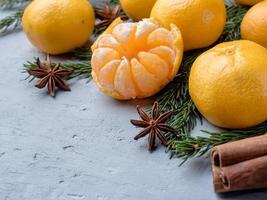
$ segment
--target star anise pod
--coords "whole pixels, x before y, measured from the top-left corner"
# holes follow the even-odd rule
[[[56,66],[52,68],[52,64],[51,64],[49,55],[47,54],[45,63],[41,63],[40,59],[38,57],[36,60],[36,68],[28,70],[29,75],[30,75],[36,78],[38,78],[41,80],[38,80],[36,85],[35,86],[40,89],[45,87],[47,84],[48,91],[53,98],[56,94],[56,87],[62,90],[66,91],[70,91],[70,87],[65,84],[64,80],[66,76],[70,75],[73,71],[72,69],[62,69],[61,65],[60,64],[56,64]]]
[[[156,136],[162,143],[163,144],[167,146],[168,142],[164,134],[164,132],[170,132],[174,133],[174,128],[169,125],[165,123],[171,116],[172,115],[172,111],[168,111],[163,114],[160,115],[158,102],[155,102],[152,109],[152,113],[150,117],[140,106],[137,106],[137,110],[142,120],[131,120],[131,123],[137,127],[145,128],[135,136],[134,139],[137,140],[147,135],[149,135],[148,140],[148,147],[150,152],[154,151],[155,146]]]
[[[103,5],[100,7],[96,7],[95,10],[96,17],[100,20],[98,22],[97,20],[95,26],[96,30],[103,30],[107,28],[116,18],[121,17],[122,19],[123,20],[128,19],[125,14],[123,14],[122,10],[120,5],[113,6],[107,1],[105,1]]]

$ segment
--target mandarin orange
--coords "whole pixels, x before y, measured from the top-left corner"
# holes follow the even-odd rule
[[[149,97],[157,93],[168,83],[174,78],[179,68],[183,54],[183,43],[180,30],[175,25],[171,25],[171,30],[164,29],[156,22],[151,19],[145,19],[136,23],[123,23],[120,19],[116,19],[111,25],[97,40],[92,47],[93,54],[92,57],[92,75],[98,87],[106,94],[114,98],[124,100]]]
[[[253,42],[245,40],[240,40],[238,41],[226,42],[219,44],[200,55],[193,64],[190,74],[189,83],[189,89],[191,97],[201,114],[211,123],[220,127],[236,129],[252,127],[262,123],[267,120],[267,49]]]
[[[86,0],[33,0],[27,7],[24,12],[22,19],[23,29],[31,43],[41,51],[47,53],[56,55],[68,52],[75,48],[80,47],[85,44],[92,34],[94,29],[95,17],[94,11],[92,5]]]
[[[241,35],[242,39],[249,40],[253,41],[267,48],[267,0],[266,0],[257,4],[250,9],[244,17],[242,22],[241,25]]]

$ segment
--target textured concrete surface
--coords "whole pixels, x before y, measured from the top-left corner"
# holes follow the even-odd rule
[[[138,118],[134,107],[139,103],[146,105],[148,101],[130,102],[117,102],[101,94],[92,83],[86,83],[86,80],[73,81],[69,82],[72,88],[72,92],[68,93],[59,92],[56,99],[49,97],[45,90],[34,89],[34,83],[24,82],[25,74],[21,73],[23,63],[40,55],[36,49],[32,47],[22,32],[17,32],[0,38],[0,178],[0,200],[160,200],[164,199],[173,200],[196,200],[231,199],[249,200],[255,199],[262,200],[267,199],[267,194],[264,190],[253,192],[236,193],[220,196],[214,193],[212,187],[212,179],[208,159],[198,159],[188,162],[182,167],[178,168],[179,160],[170,160],[161,146],[152,154],[148,153],[146,147],[146,140],[133,141],[132,137],[138,130],[129,124],[129,118]],[[198,127],[195,132],[200,129],[213,129],[207,123],[202,127]],[[0,12],[1,17],[8,13]]]

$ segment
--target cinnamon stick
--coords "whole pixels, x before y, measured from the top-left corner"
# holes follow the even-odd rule
[[[215,192],[227,192],[241,190],[254,189],[263,188],[267,188],[267,135],[262,135],[264,136],[260,136],[246,139],[217,146],[218,147],[213,148],[211,155],[213,180],[214,188]]]
[[[213,182],[215,192],[226,192],[226,188],[225,190],[222,180],[220,176],[221,175],[221,171],[220,167],[218,167],[214,165],[212,165]]]
[[[211,154],[212,158],[212,162],[215,166],[219,166],[221,167],[230,165],[247,160],[262,156],[267,155],[267,135],[261,135],[263,136],[259,136],[245,139],[220,145],[214,148],[213,149]]]
[[[267,156],[262,156],[264,157],[260,157],[242,162],[232,165],[224,167],[222,167],[219,176],[221,178],[224,189],[228,192],[232,191],[245,190],[252,189],[267,188]]]

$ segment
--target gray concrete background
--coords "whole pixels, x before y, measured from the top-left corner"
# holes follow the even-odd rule
[[[138,130],[129,124],[129,119],[138,117],[135,110],[137,104],[147,105],[150,101],[117,102],[105,96],[96,89],[93,82],[89,83],[84,80],[70,81],[72,92],[68,93],[60,92],[55,99],[48,96],[45,90],[34,89],[34,83],[29,84],[23,80],[26,75],[21,73],[23,63],[37,56],[42,56],[28,41],[22,32],[17,32],[0,38],[0,178],[0,200],[160,200],[164,199],[173,200],[198,200],[231,199],[248,200],[257,199],[262,200],[267,199],[267,190],[221,195],[217,195],[213,192],[210,165],[208,159],[195,159],[178,168],[179,160],[169,160],[164,148],[160,147],[152,154],[148,153],[145,139],[136,142],[132,139]],[[206,122],[202,127],[197,127],[194,133],[198,133],[200,129],[215,129]],[[0,17],[5,16],[6,12],[0,12]]]

